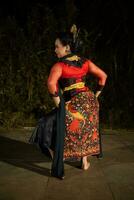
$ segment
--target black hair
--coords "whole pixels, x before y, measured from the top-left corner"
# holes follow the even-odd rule
[[[73,53],[77,53],[80,49],[82,45],[82,42],[78,36],[75,41],[74,43],[73,33],[69,32],[61,32],[57,34],[57,39],[59,39],[63,46],[69,45],[70,47],[71,52]]]

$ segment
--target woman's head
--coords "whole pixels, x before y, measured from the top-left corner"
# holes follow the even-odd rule
[[[55,52],[58,58],[60,58],[67,55],[68,54],[72,53],[76,53],[77,52],[78,44],[78,40],[75,42],[74,43],[73,35],[72,33],[62,32],[63,33],[59,33],[56,38],[55,43]]]

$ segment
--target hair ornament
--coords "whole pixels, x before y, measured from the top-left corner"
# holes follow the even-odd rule
[[[78,30],[76,25],[74,24],[73,24],[70,30],[70,31],[73,35],[73,42],[75,43],[78,37],[78,36],[80,29]]]

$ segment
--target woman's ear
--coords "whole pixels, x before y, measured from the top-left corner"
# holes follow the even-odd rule
[[[70,52],[68,51],[70,51],[70,46],[68,45],[66,45],[66,51]]]
[[[68,45],[66,45],[66,52],[70,52],[71,50],[70,51],[70,46]]]

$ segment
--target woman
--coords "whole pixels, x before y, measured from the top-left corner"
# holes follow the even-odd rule
[[[87,158],[92,155],[96,155],[100,153],[99,138],[99,103],[97,99],[106,83],[107,76],[105,72],[97,66],[90,60],[79,56],[76,53],[77,49],[79,46],[79,38],[74,36],[72,33],[62,33],[57,36],[55,43],[55,53],[60,60],[52,66],[48,79],[47,83],[49,92],[52,96],[56,107],[59,107],[61,99],[58,92],[62,89],[62,96],[65,102],[65,132],[63,154],[63,159],[66,160],[73,158],[82,158],[82,169],[86,170],[90,167],[90,163]],[[85,84],[85,78],[88,73],[92,74],[98,78],[98,89],[95,95]],[[53,158],[53,151],[49,149]]]

